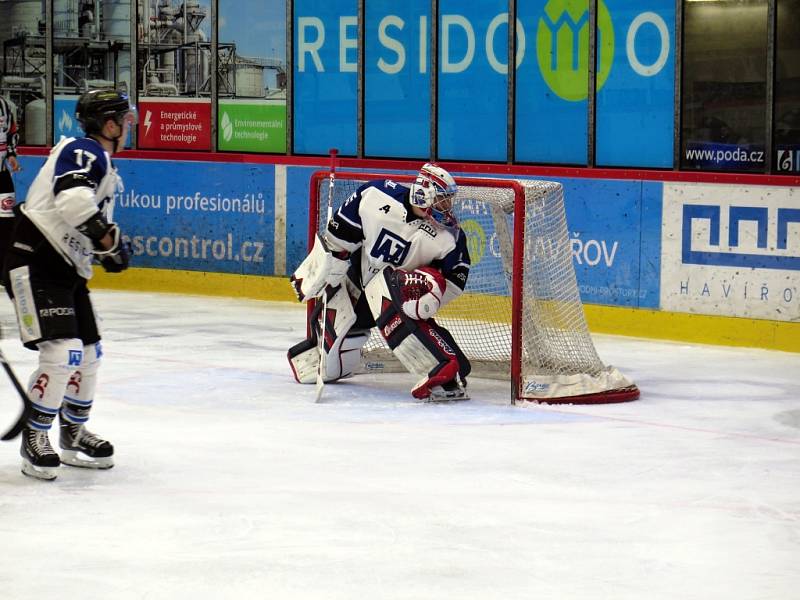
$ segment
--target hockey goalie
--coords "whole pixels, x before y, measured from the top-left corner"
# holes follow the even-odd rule
[[[410,187],[387,179],[370,181],[358,188],[334,214],[322,235],[317,235],[311,252],[290,278],[299,300],[305,302],[326,295],[325,302],[317,301],[311,316],[310,337],[289,349],[288,358],[296,380],[300,383],[315,383],[319,374],[325,383],[352,376],[361,363],[361,350],[375,326],[401,364],[420,379],[410,392],[415,398],[428,401],[467,400],[466,379],[470,371],[470,364],[448,330],[434,320],[436,312],[463,292],[469,275],[470,261],[465,236],[451,210],[457,187],[452,175],[436,164],[426,163]]]

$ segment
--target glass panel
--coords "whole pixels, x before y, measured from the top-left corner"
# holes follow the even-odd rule
[[[800,0],[778,0],[777,9],[777,37],[775,97],[775,124],[774,131],[775,153],[775,171],[782,173],[791,172],[796,173],[800,172]]]
[[[440,158],[455,160],[481,160],[504,161],[507,156],[507,64],[508,49],[507,0],[484,0],[479,3],[466,3],[460,0],[441,0],[439,11],[438,154]]]
[[[75,105],[80,94],[90,89],[112,88],[130,91],[131,65],[130,41],[131,25],[130,0],[54,0],[54,39],[53,43],[54,81],[53,129],[55,143],[62,137],[83,136],[83,132],[75,117]]]
[[[682,89],[682,168],[689,169],[763,172],[765,166],[764,155],[766,131],[767,0],[732,0],[725,2],[710,2],[692,1],[684,3],[684,35]]]
[[[518,0],[518,18],[525,26],[525,42],[518,38],[518,54],[524,54],[517,76],[515,158],[522,162],[574,164],[585,165],[587,161],[588,127],[588,61],[589,21],[588,0]],[[604,14],[604,5],[600,3],[599,17]]]
[[[673,166],[674,112],[674,38],[675,0],[651,0],[647,5],[639,4],[632,8],[627,0],[607,0],[599,5],[597,42],[598,52],[596,111],[596,163],[600,166],[656,167],[669,168]]]
[[[294,145],[295,152],[302,154],[327,154],[330,148],[337,148],[343,155],[355,155],[357,151],[358,8],[356,0],[330,0],[326,2],[315,0],[296,0],[294,4]]]
[[[46,90],[45,17],[41,0],[3,2],[0,6],[0,40],[3,46],[3,61],[0,65],[0,94],[9,102],[17,123],[20,145],[46,145]]]
[[[430,154],[430,94],[431,87],[430,64],[430,0],[413,0],[399,4],[394,0],[373,0],[366,5],[365,130],[365,154],[370,156],[427,158]]]
[[[138,47],[137,67],[139,95],[138,147],[143,148],[160,149],[209,150],[211,145],[210,130],[210,74],[211,0],[139,0],[137,17]]]
[[[218,62],[219,67],[218,90],[218,146],[219,150],[284,153],[286,149],[286,0],[219,0],[219,39]]]

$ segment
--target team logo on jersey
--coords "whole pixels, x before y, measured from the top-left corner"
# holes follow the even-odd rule
[[[434,239],[438,234],[437,230],[433,225],[426,221],[422,221],[419,226],[419,230],[423,231],[429,235]]]
[[[394,233],[382,228],[370,252],[371,256],[386,263],[399,266],[404,262],[410,249],[410,243]]]
[[[68,366],[80,366],[82,359],[83,354],[82,350],[69,350],[68,357]]]

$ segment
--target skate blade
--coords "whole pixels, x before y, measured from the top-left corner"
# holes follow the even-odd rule
[[[27,460],[23,460],[22,463],[21,472],[25,475],[37,479],[51,481],[56,479],[58,467],[39,467],[35,466]]]
[[[423,400],[426,403],[446,403],[453,402],[466,401],[470,399],[469,394],[463,393],[465,394],[448,395],[432,394],[427,398]]]
[[[82,468],[104,470],[114,467],[113,457],[103,457],[95,458],[87,457],[78,451],[72,450],[62,450],[61,455],[61,463],[71,466]]]

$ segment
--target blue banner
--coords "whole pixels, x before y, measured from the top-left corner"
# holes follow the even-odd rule
[[[81,137],[85,134],[75,116],[76,106],[79,95],[63,95],[54,97],[54,110],[53,114],[54,132],[54,139],[57,144],[61,137]]]
[[[311,174],[320,169],[313,167],[287,167],[286,172],[286,270],[287,274],[292,274],[308,254],[310,185]]]
[[[357,150],[357,110],[358,10],[356,0],[330,0],[326,2],[311,0],[297,0],[294,4],[294,152],[301,154],[327,154],[330,148],[338,148],[342,155],[355,155]]]
[[[644,11],[644,3],[632,8],[625,0],[605,0],[613,30],[608,32],[598,25],[598,73],[605,73],[606,61],[610,61],[608,77],[605,81],[598,79],[596,117],[596,164],[600,166],[617,166],[671,168],[673,164],[674,98],[674,38],[675,4],[674,0],[651,0]]]
[[[430,95],[431,85],[430,62],[430,1],[416,0],[399,4],[393,0],[373,0],[366,5],[365,131],[365,154],[369,156],[390,157],[427,158],[430,154]]]
[[[526,27],[524,40],[518,35],[518,54],[525,54],[517,74],[515,160],[522,162],[554,163],[583,165],[587,162],[588,35],[588,0],[518,0],[518,18]],[[608,29],[605,6],[601,0],[598,7],[598,26]]]
[[[507,18],[508,2],[504,0],[484,0],[479,3],[468,3],[458,0],[442,0],[440,4],[438,110],[438,154],[442,159],[459,160],[481,160],[504,161],[507,156],[507,97],[508,27]]]
[[[18,160],[22,169],[17,173],[12,173],[12,177],[15,189],[15,195],[17,202],[23,202],[33,181],[46,160],[46,156],[33,156],[19,155]]]
[[[119,168],[125,184],[125,191],[117,196],[113,216],[132,243],[134,257],[132,266],[258,275],[272,275],[274,270],[274,166],[233,164],[137,160],[119,160]]]
[[[572,247],[573,261],[583,302],[623,306],[657,308],[659,304],[660,272],[661,183],[645,183],[638,181],[563,179],[567,218]]]

